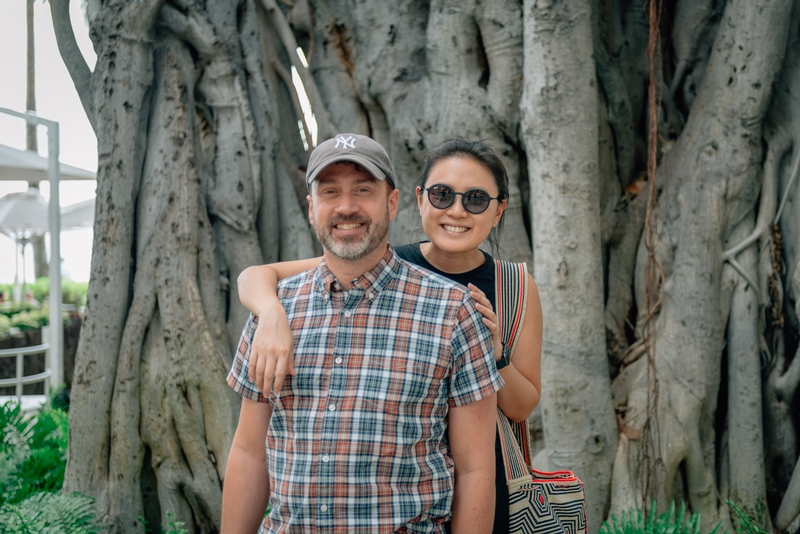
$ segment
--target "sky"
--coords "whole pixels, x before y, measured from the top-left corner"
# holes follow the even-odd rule
[[[36,0],[34,6],[34,23],[36,66],[36,93],[37,115],[60,123],[60,162],[94,171],[97,166],[97,147],[96,138],[81,105],[75,88],[58,52],[48,4],[40,0]],[[26,82],[26,33],[25,0],[0,0],[0,77],[0,107],[22,112],[25,108]],[[77,281],[87,281],[89,276],[92,236],[91,229],[62,231],[61,249],[65,274]],[[25,149],[25,121],[0,113],[0,143],[20,149]],[[72,0],[70,4],[72,24],[79,45],[91,69],[95,63],[95,57],[78,0]],[[64,206],[94,197],[96,185],[94,181],[82,182],[62,182],[60,189],[61,205]],[[0,283],[13,283],[15,272],[15,246],[11,239],[0,233]],[[12,192],[25,191],[27,182],[0,181],[0,197]],[[46,157],[47,153],[46,127],[38,127],[39,154]],[[27,280],[33,280],[32,249],[27,247]],[[43,196],[49,200],[49,184],[42,181],[41,190]]]

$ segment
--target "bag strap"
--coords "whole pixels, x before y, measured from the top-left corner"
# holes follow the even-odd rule
[[[496,260],[496,311],[501,330],[501,339],[509,350],[509,354],[513,354],[525,315],[528,291],[528,284],[527,267],[525,263],[513,263]]]
[[[529,278],[527,272],[527,267],[525,263],[514,263],[496,260],[495,275],[496,312],[501,333],[501,339],[511,355],[516,347],[526,311]],[[531,454],[528,424],[527,420],[521,423],[510,422],[498,408],[498,418],[503,418],[508,425],[513,439],[517,445],[517,450],[522,452],[523,466],[531,467]],[[508,470],[508,459],[504,451],[505,462]],[[500,428],[500,420],[497,427]],[[501,431],[501,443],[503,436]]]
[[[525,458],[516,437],[516,434],[512,428],[512,423],[502,412],[498,406],[497,411],[497,423],[505,469],[506,482],[509,487],[516,481],[520,479],[527,481],[531,479],[530,463]],[[527,423],[525,423],[524,428],[527,432]]]

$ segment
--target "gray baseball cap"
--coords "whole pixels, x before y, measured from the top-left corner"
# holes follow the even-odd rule
[[[319,144],[311,153],[306,173],[307,187],[315,180],[321,171],[331,164],[346,161],[356,163],[367,169],[376,179],[381,180],[387,179],[392,188],[396,188],[395,172],[386,150],[377,142],[368,136],[357,134],[344,133],[338,135]]]

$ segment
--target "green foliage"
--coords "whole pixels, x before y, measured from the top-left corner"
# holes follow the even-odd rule
[[[37,330],[49,323],[49,308],[45,306],[41,308],[34,308],[29,311],[22,311],[10,317],[11,327],[16,327],[23,331],[28,330]]]
[[[98,534],[105,531],[97,517],[93,499],[78,493],[67,494],[41,492],[30,496],[16,505],[7,503],[0,508],[0,534],[26,534],[30,533],[55,534],[67,533],[74,534]]]
[[[159,528],[159,534],[188,534],[188,530],[183,528],[185,523],[181,521],[177,521],[173,512],[167,510],[166,514],[168,522],[169,530],[166,530],[162,527]],[[138,519],[143,525],[146,533],[151,533],[152,531],[147,522],[143,517],[139,516]]]
[[[762,521],[765,511],[763,503],[761,503],[760,509],[757,513],[762,517],[756,518],[751,517],[732,501],[728,499],[724,502],[736,513],[739,525],[735,530],[737,533],[750,534],[769,534],[757,525]]]
[[[10,336],[11,321],[9,317],[5,315],[0,313],[0,339],[2,339]]]
[[[34,299],[39,302],[0,303],[0,339],[10,336],[12,327],[23,331],[37,330],[49,324],[49,308],[45,303],[49,293],[49,278],[42,277],[26,287],[26,291],[30,291]],[[88,282],[77,282],[69,280],[62,280],[62,303],[71,304],[78,308],[85,306],[88,287]],[[0,293],[5,293],[10,297],[13,293],[13,286],[0,284]],[[64,319],[68,319],[68,314],[62,314]]]
[[[174,515],[171,511],[167,511],[166,515],[167,515],[169,530],[166,531],[165,534],[187,534],[189,530],[182,528],[185,523],[181,521],[177,521]]]
[[[0,294],[5,294],[9,298],[12,294],[13,290],[13,284],[6,284],[0,283]]]
[[[62,279],[62,302],[66,304],[72,304],[79,307],[86,305],[86,297],[88,290],[88,282],[77,282],[70,280]],[[40,302],[44,302],[49,295],[50,286],[48,277],[40,277],[32,284],[29,287],[35,299]]]
[[[7,317],[11,317],[21,312],[29,312],[38,308],[34,304],[25,302],[18,303],[3,303],[0,307],[0,315],[3,315]]]
[[[25,417],[16,401],[11,401],[0,407],[0,429],[2,433],[0,444],[0,505],[20,503],[35,494],[43,491],[52,492],[60,490],[63,483],[66,461],[68,433],[68,414],[62,410],[46,407],[34,417]]]
[[[34,533],[55,534],[65,533],[90,534],[107,531],[100,523],[91,498],[77,493],[67,495],[60,493],[64,476],[68,438],[68,414],[62,409],[52,407],[56,400],[55,389],[51,396],[51,402],[33,416],[23,413],[18,402],[10,401],[0,407],[0,534]]]
[[[700,514],[695,512],[686,520],[686,504],[682,502],[676,512],[675,501],[671,502],[668,510],[660,515],[656,514],[656,504],[653,500],[648,514],[645,518],[642,511],[634,509],[627,511],[623,511],[619,519],[613,516],[603,523],[599,531],[600,534],[700,534],[701,524]],[[721,528],[720,523],[708,534],[717,534]]]

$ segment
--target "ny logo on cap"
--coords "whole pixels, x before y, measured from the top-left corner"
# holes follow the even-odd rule
[[[345,138],[342,136],[337,136],[336,141],[335,148],[350,149],[354,149],[355,147],[356,138],[352,136]]]

